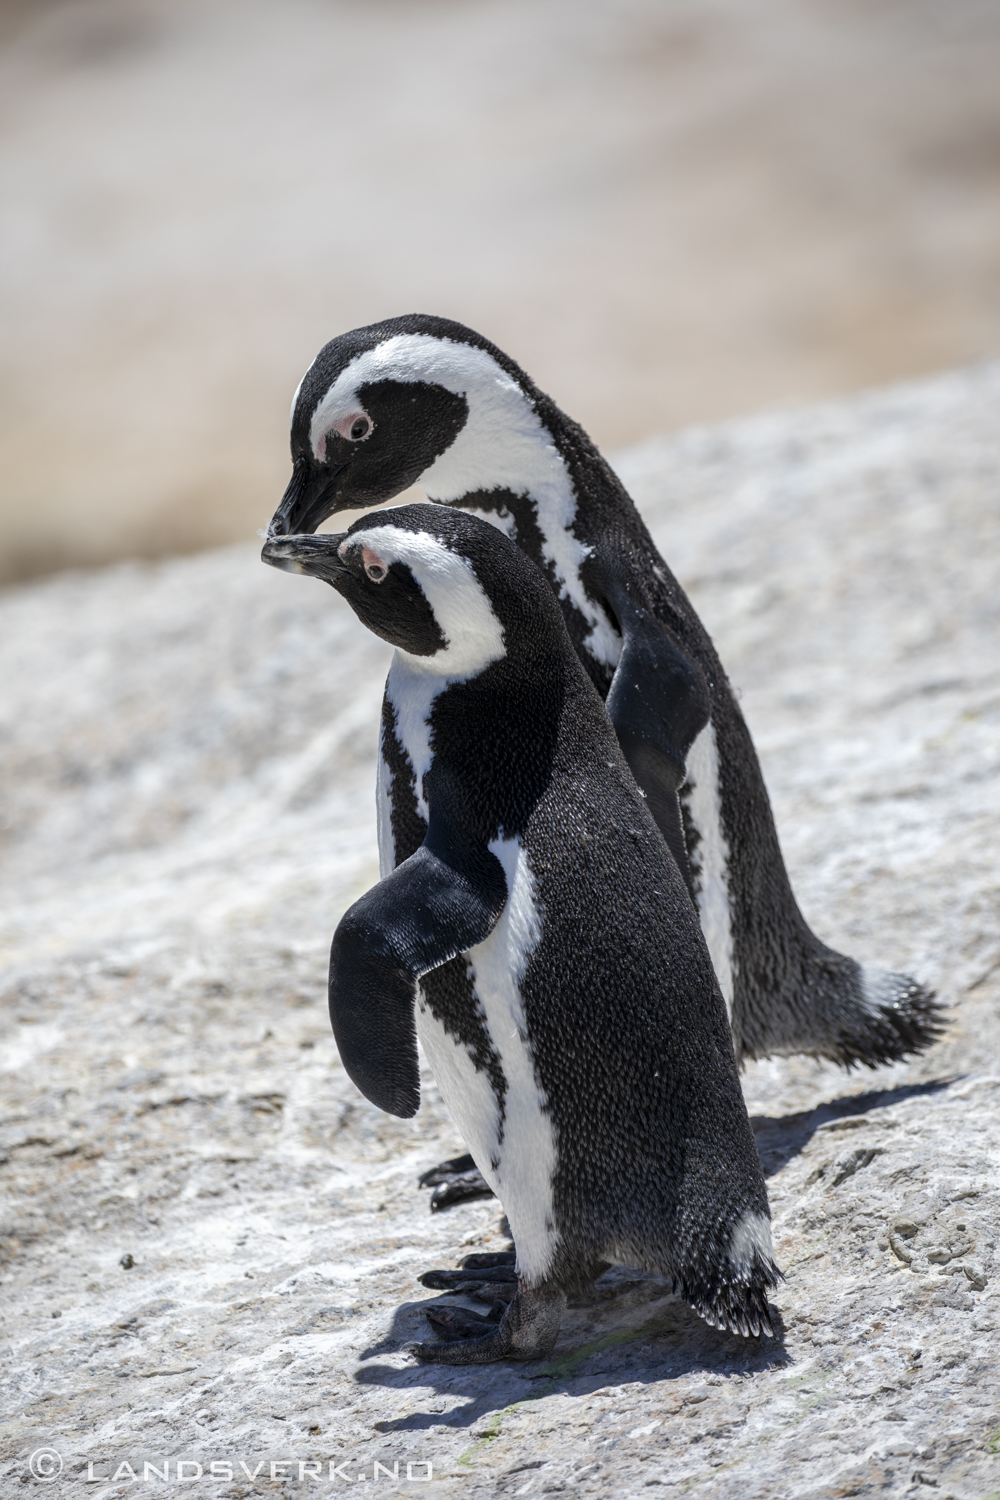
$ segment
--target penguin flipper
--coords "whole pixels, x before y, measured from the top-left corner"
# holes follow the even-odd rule
[[[691,893],[693,886],[678,797],[685,775],[685,760],[691,745],[710,717],[710,696],[700,668],[685,655],[655,618],[631,604],[619,612],[623,633],[623,648],[605,705],[624,755]]]
[[[404,1119],[416,1113],[420,1097],[414,1007],[416,985],[421,976],[488,937],[508,897],[501,863],[488,850],[466,851],[453,862],[425,844],[350,908],[337,927],[331,949],[329,988],[330,1017],[340,1056],[352,1081],[372,1104]]]

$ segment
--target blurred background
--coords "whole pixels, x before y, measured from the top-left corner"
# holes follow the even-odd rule
[[[0,246],[4,330],[0,352],[0,582],[124,556],[189,551],[249,535],[267,521],[287,479],[287,409],[298,379],[323,342],[350,326],[417,309],[469,322],[508,350],[606,449],[684,424],[840,393],[977,359],[1000,350],[1000,6],[993,0],[51,0],[0,2]]]

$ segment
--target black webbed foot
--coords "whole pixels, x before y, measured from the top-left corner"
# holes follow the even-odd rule
[[[461,1261],[462,1268],[468,1270],[479,1270],[500,1267],[516,1267],[516,1250],[512,1248],[504,1251],[470,1254]]]
[[[434,1188],[430,1203],[431,1212],[439,1212],[458,1203],[494,1196],[493,1191],[476,1166],[470,1153],[440,1163],[422,1174],[418,1180],[418,1186]]]
[[[513,1265],[501,1264],[490,1267],[455,1270],[431,1270],[421,1275],[418,1279],[421,1284],[430,1289],[472,1296],[477,1300],[492,1303],[499,1302],[506,1303],[514,1299],[517,1288],[517,1272]],[[485,1255],[482,1259],[492,1259]]]
[[[483,1315],[462,1307],[447,1308],[436,1304],[425,1309],[425,1315],[438,1337],[448,1342],[476,1338],[493,1332],[501,1320],[506,1309],[503,1303],[495,1303],[488,1314]]]
[[[550,1285],[532,1289],[520,1283],[513,1301],[507,1306],[499,1323],[480,1336],[462,1337],[447,1333],[441,1342],[425,1342],[408,1345],[408,1350],[423,1361],[457,1365],[487,1363],[503,1359],[532,1360],[547,1357],[554,1348],[567,1298],[561,1288]],[[448,1322],[456,1330],[462,1322],[477,1331],[489,1318],[481,1320],[464,1310],[454,1309],[461,1317]],[[442,1309],[444,1315],[452,1310]]]

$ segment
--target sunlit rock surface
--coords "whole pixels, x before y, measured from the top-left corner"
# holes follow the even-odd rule
[[[54,579],[0,595],[2,806],[2,1297],[4,1494],[19,1494],[35,1450],[54,1449],[65,1467],[48,1493],[133,1494],[178,1486],[209,1496],[380,1490],[445,1496],[702,1494],[707,1497],[949,1496],[976,1500],[1000,1490],[1000,937],[997,860],[1000,765],[1000,367],[991,366],[830,406],[657,439],[621,457],[620,469],[719,644],[760,748],[795,886],[812,925],[835,947],[918,975],[955,1008],[949,1035],[926,1059],[860,1076],[801,1059],[752,1065],[744,1078],[776,1216],[783,1344],[745,1343],[707,1328],[657,1278],[615,1270],[569,1315],[552,1362],[457,1371],[416,1366],[401,1345],[424,1332],[420,1271],[505,1242],[495,1202],[430,1216],[418,1171],[462,1147],[429,1076],[414,1123],[382,1116],[357,1095],[337,1061],[325,1013],[325,951],[340,912],[377,877],[373,785],[378,706],[388,655],[328,588],[261,568],[253,548]]]

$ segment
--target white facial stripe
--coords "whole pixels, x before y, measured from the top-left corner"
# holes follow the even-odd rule
[[[427,334],[398,335],[355,357],[317,404],[310,425],[310,443],[316,456],[330,428],[358,406],[358,389],[365,383],[382,380],[436,384],[468,400],[468,421],[451,445],[417,480],[431,499],[449,505],[478,490],[500,488],[528,495],[536,504],[544,558],[552,565],[561,597],[570,599],[592,626],[585,645],[598,660],[616,666],[622,642],[605,615],[587,596],[579,572],[589,550],[572,532],[577,502],[569,472],[550,435],[517,382],[483,349]]]
[[[734,969],[732,919],[728,882],[729,850],[722,822],[718,770],[718,755],[713,725],[709,722],[693,742],[686,761],[689,789],[686,795],[688,814],[700,836],[693,859],[695,883],[700,922],[730,1018],[732,1014],[734,991]]]
[[[409,567],[423,591],[448,644],[432,656],[420,657],[403,654],[414,668],[453,680],[469,678],[505,655],[503,630],[469,560],[426,532],[414,533],[389,524],[352,533],[341,546],[342,553],[366,545],[387,564],[398,561]]]

